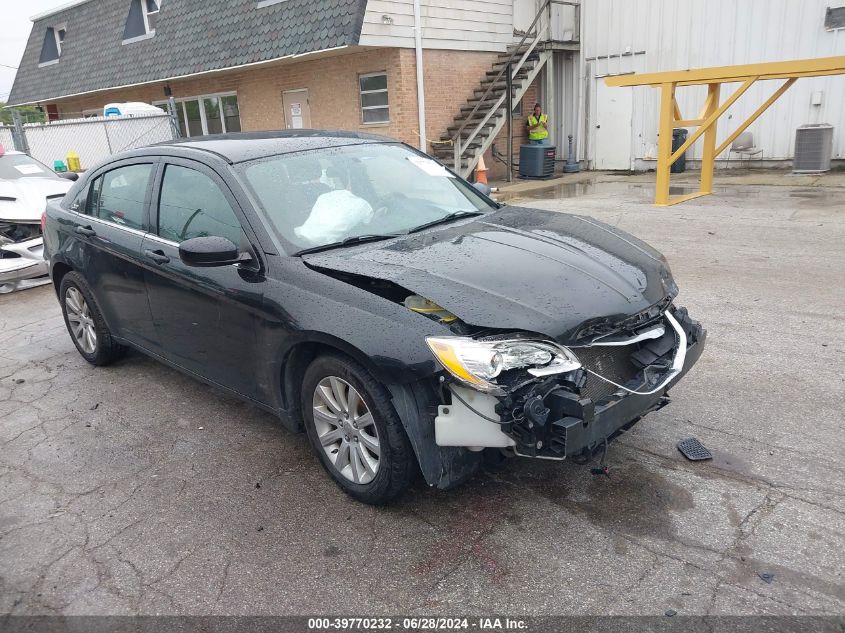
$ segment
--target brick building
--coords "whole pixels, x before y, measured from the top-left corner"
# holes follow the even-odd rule
[[[469,173],[482,153],[493,174],[503,174],[503,162],[493,158],[494,149],[500,158],[507,147],[504,84],[499,72],[508,59],[512,61],[514,107],[513,130],[515,152],[526,130],[519,103],[546,99],[561,115],[551,114],[559,136],[565,131],[562,99],[555,99],[554,80],[571,62],[571,51],[577,49],[577,18],[572,3],[559,5],[528,0],[124,0],[81,0],[33,18],[32,30],[9,100],[9,105],[40,105],[52,120],[101,115],[107,103],[138,101],[165,107],[169,95],[175,97],[181,131],[184,136],[299,127],[352,129],[390,135],[454,163],[451,139],[477,103],[479,107],[463,131],[467,146],[461,157],[461,171]],[[418,99],[418,85],[424,86],[422,108]],[[420,78],[417,71],[418,55],[422,60]],[[478,133],[466,138],[479,125]]]

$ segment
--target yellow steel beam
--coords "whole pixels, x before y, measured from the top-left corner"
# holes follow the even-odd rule
[[[712,186],[715,164],[715,157],[719,154],[716,150],[717,126],[719,111],[720,90],[721,84],[712,82],[708,87],[708,96],[705,103],[706,107],[705,115],[709,121],[712,117],[712,123],[705,128],[700,178],[700,192],[707,194],[712,193]]]
[[[670,165],[676,161],[711,125],[713,125],[720,115],[732,105],[740,96],[746,92],[754,82],[754,78],[750,78],[743,83],[726,101],[707,116],[704,122],[674,153],[672,153],[669,159]],[[711,103],[711,107],[715,104]]]
[[[799,78],[845,74],[845,56],[675,71],[605,77],[607,86],[652,86],[661,89],[655,197],[655,204],[662,206],[675,204],[711,193],[716,157],[722,152],[767,109]],[[752,114],[717,147],[717,120],[756,80],[786,79],[786,81]],[[671,165],[703,135],[704,143],[701,164],[701,180],[700,191],[672,198],[669,194],[670,188]],[[708,95],[697,119],[683,119],[675,94],[678,86],[708,85]],[[694,127],[699,127],[676,151],[672,151],[672,127]],[[723,103],[719,105],[721,84],[742,82],[741,86]]]
[[[797,78],[793,77],[789,79],[772,94],[751,116],[730,135],[723,141],[715,151],[716,155],[720,154],[748,127],[767,109],[793,84],[797,81]]]
[[[810,76],[845,74],[845,56],[752,64],[652,73],[613,76],[605,78],[607,86],[641,86],[645,85],[660,86],[670,83],[677,86],[745,81],[750,78],[771,79]]]
[[[655,203],[664,206],[670,204],[669,193],[670,174],[671,164],[669,158],[672,152],[673,106],[675,89],[675,85],[671,83],[664,83],[661,88],[661,102],[660,119],[658,133],[658,162],[656,172],[656,180]]]
[[[673,97],[673,115],[676,123],[683,119],[678,103],[676,98]]]
[[[668,198],[667,203],[657,206],[670,206],[684,202],[693,199],[707,195],[711,192],[699,191],[677,196]]]
[[[713,101],[715,99],[718,105],[718,94],[708,89],[708,93],[703,106],[699,114],[698,118],[703,120],[711,110]]]

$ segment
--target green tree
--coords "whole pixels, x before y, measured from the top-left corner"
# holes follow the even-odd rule
[[[46,115],[40,110],[34,106],[23,106],[15,108],[20,112],[23,123],[40,123],[46,121]],[[12,125],[12,110],[6,106],[5,102],[0,101],[0,124],[7,125]]]

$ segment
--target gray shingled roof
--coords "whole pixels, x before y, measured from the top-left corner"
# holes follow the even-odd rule
[[[162,0],[154,37],[124,45],[122,40],[131,0],[92,0],[39,19],[35,22],[8,100],[10,105],[45,101],[63,96],[199,73],[358,43],[367,0],[289,0],[258,9],[256,0]],[[67,22],[67,32],[59,63],[38,68],[46,28]]]

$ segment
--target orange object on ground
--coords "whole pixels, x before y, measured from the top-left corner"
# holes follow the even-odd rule
[[[487,169],[484,160],[483,156],[481,156],[475,171],[475,179],[477,183],[488,184],[487,173]]]

